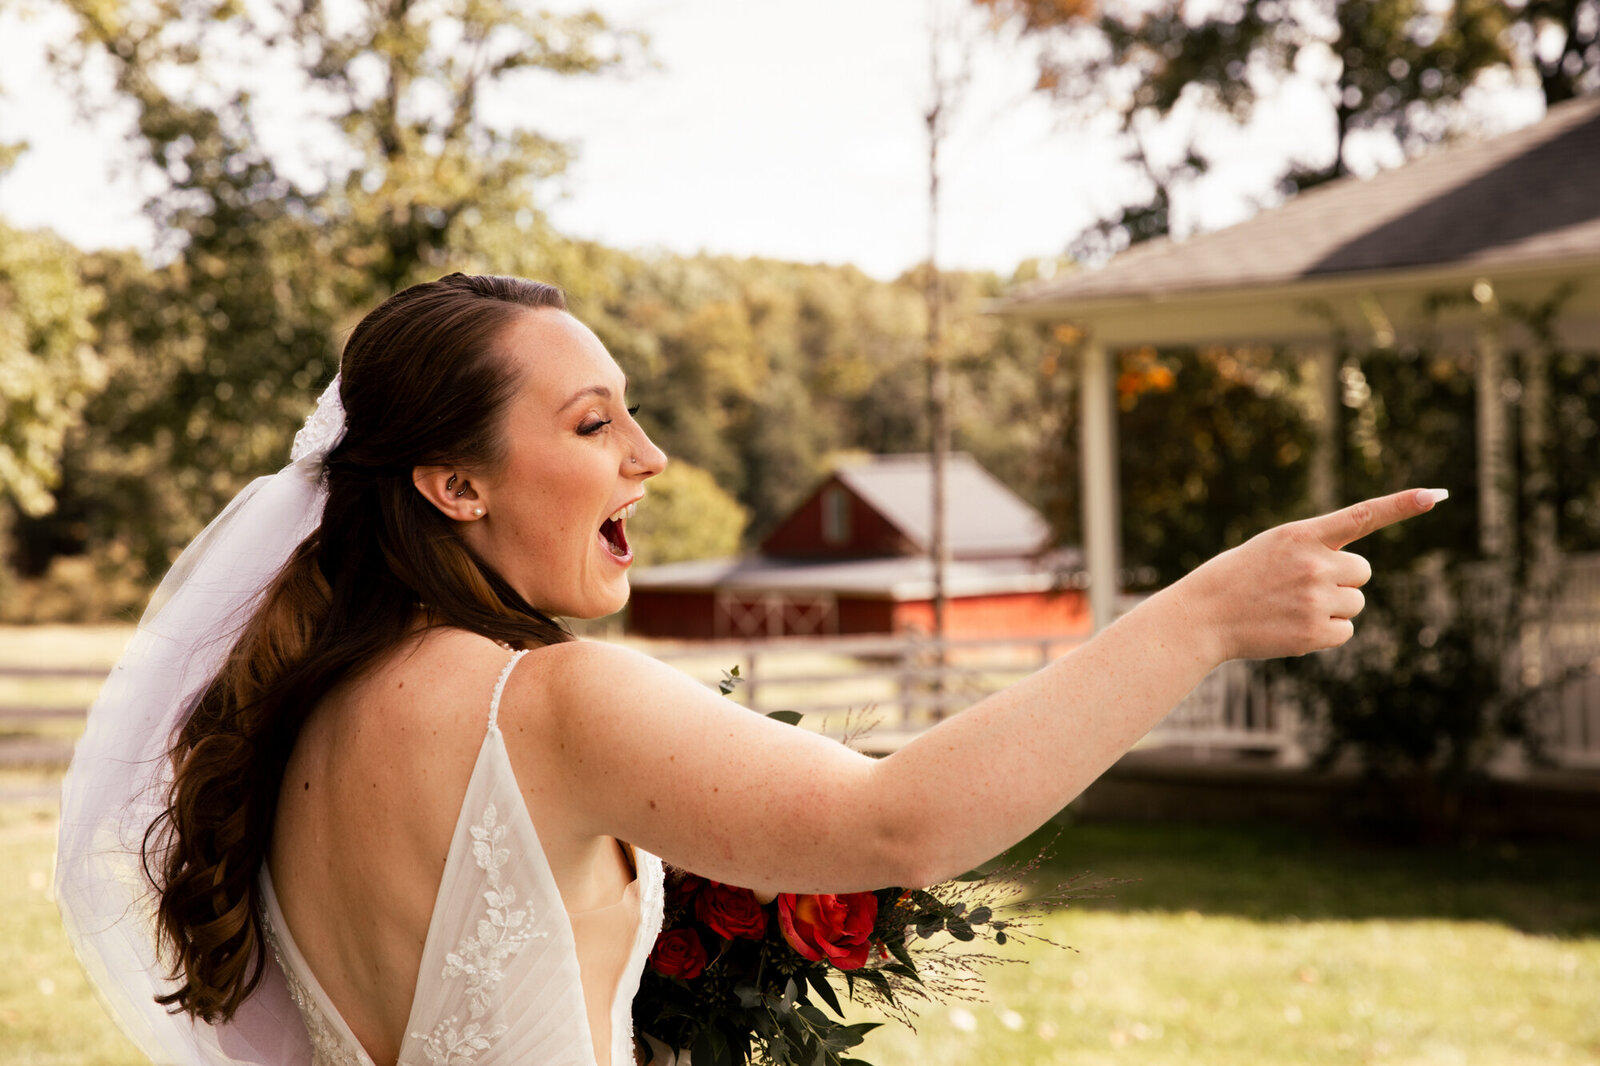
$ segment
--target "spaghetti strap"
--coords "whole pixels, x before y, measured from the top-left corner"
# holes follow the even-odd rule
[[[500,673],[493,692],[489,714],[488,725],[491,730],[496,729],[499,708],[504,689],[512,671],[522,657],[526,655],[529,649],[515,651]]]

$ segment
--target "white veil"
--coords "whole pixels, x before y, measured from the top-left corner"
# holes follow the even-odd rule
[[[163,809],[172,776],[168,753],[176,731],[196,697],[220,669],[241,628],[293,551],[320,523],[326,498],[325,459],[344,434],[343,410],[336,376],[295,439],[290,464],[274,475],[256,479],[188,546],[158,587],[129,646],[95,701],[63,784],[55,889],[67,937],[111,1014],[138,1048],[159,1064],[298,1066],[311,1062],[309,1038],[270,952],[264,982],[227,1024],[211,1025],[168,1013],[154,998],[174,987],[156,953],[153,891],[144,871],[141,850],[146,830]]]

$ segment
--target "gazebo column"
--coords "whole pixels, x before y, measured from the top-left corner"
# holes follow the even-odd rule
[[[1314,513],[1325,514],[1337,509],[1342,504],[1339,472],[1340,458],[1340,385],[1338,375],[1339,366],[1334,349],[1328,345],[1319,345],[1308,352],[1304,363],[1312,395],[1310,409],[1314,437],[1309,473],[1309,497]]]
[[[1510,559],[1513,550],[1511,512],[1511,442],[1507,428],[1504,345],[1498,311],[1492,289],[1487,282],[1478,282],[1473,291],[1483,310],[1475,332],[1476,351],[1477,441],[1477,478],[1479,498],[1479,547],[1485,557],[1498,560]]]
[[[1557,515],[1554,500],[1554,479],[1549,456],[1551,411],[1550,352],[1538,338],[1521,355],[1521,376],[1522,389],[1520,413],[1522,466],[1521,490],[1527,522],[1525,547],[1531,583],[1540,592],[1549,591],[1555,578],[1558,549]]]
[[[1082,506],[1084,546],[1089,583],[1089,603],[1095,631],[1103,629],[1115,619],[1119,584],[1121,541],[1114,375],[1111,355],[1099,340],[1091,336],[1083,349],[1080,385],[1081,421]]]

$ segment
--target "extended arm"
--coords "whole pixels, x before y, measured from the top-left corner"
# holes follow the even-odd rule
[[[704,875],[758,889],[839,892],[893,884],[924,884],[968,869],[1025,836],[1071,800],[1168,712],[1206,673],[1227,659],[1290,655],[1334,646],[1349,638],[1370,569],[1361,557],[1339,550],[1350,540],[1431,508],[1433,496],[1409,491],[1271,530],[1207,563],[1051,666],[937,726],[884,760],[871,760],[817,735],[779,725],[719,699],[672,669],[626,650],[599,645],[566,645],[546,651],[531,702],[556,739],[525,750],[578,798],[571,813],[593,831],[626,839]]]

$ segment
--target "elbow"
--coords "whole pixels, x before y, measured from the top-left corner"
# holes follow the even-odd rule
[[[900,817],[884,817],[876,829],[870,858],[872,887],[925,888],[963,872],[958,859],[948,854],[949,834],[940,832],[937,818],[929,818],[925,812],[907,811]]]
[[[861,872],[872,887],[925,888],[959,875],[974,866],[970,836],[952,824],[942,797],[899,777],[892,757],[872,762],[864,791],[858,794],[860,805],[857,809],[871,812],[863,828],[865,868]]]

